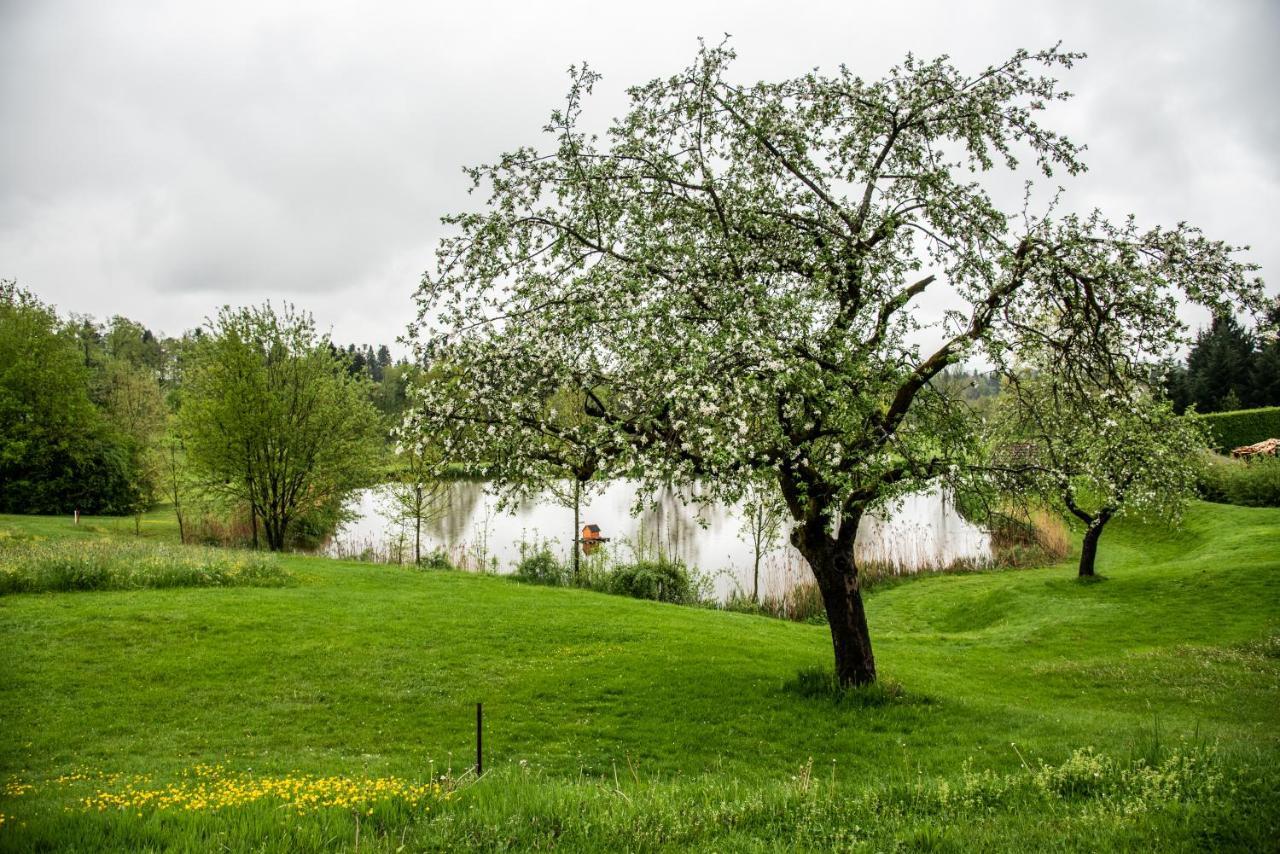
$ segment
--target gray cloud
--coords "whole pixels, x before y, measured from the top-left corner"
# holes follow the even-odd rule
[[[1274,272],[1280,253],[1270,242],[1280,206],[1276,96],[1280,15],[1270,2],[1212,3],[826,3],[787,8],[774,3],[691,3],[686,0],[619,7],[590,3],[374,4],[356,14],[346,4],[222,3],[194,13],[188,4],[49,2],[4,5],[0,22],[0,276],[13,277],[65,310],[127,314],[170,333],[197,324],[220,304],[290,299],[310,309],[343,340],[390,340],[413,316],[409,297],[429,261],[442,214],[470,206],[460,167],[536,140],[546,114],[563,96],[565,67],[585,59],[607,75],[591,110],[603,119],[622,107],[624,86],[675,70],[691,58],[697,37],[733,33],[743,79],[786,75],[845,62],[864,77],[877,77],[906,53],[950,53],[961,65],[984,66],[1020,46],[1039,47],[1059,40],[1092,56],[1066,79],[1079,98],[1055,113],[1053,123],[1089,145],[1090,172],[1070,185],[1074,206],[1135,213],[1152,223],[1190,219],[1217,237],[1255,245],[1251,257]]]

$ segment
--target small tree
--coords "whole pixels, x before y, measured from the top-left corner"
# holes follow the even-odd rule
[[[1045,365],[1041,370],[1011,375],[999,419],[1006,458],[1002,467],[1009,486],[1020,492],[1048,499],[1085,525],[1079,565],[1080,578],[1093,577],[1099,540],[1109,520],[1125,514],[1177,522],[1195,487],[1198,461],[1207,446],[1203,430],[1193,419],[1176,415],[1171,403],[1136,382],[1116,388],[1082,383]]]
[[[284,549],[291,524],[305,513],[327,507],[372,480],[378,444],[376,416],[361,381],[348,372],[346,363],[332,354],[327,339],[317,336],[311,316],[288,306],[279,314],[269,305],[261,308],[223,309],[192,349],[180,417],[189,463],[206,488],[249,506],[255,525],[261,519],[270,550]]]
[[[570,544],[573,578],[576,583],[581,580],[582,531],[581,506],[600,485],[595,476],[598,470],[597,453],[590,447],[577,440],[573,428],[583,426],[583,402],[580,395],[571,390],[559,389],[551,397],[549,405],[543,417],[543,423],[559,431],[558,435],[546,435],[539,443],[542,462],[540,479],[529,481],[532,486],[540,486],[561,505],[572,510],[573,516]]]
[[[141,516],[155,504],[162,490],[162,463],[160,447],[167,419],[167,411],[155,371],[145,366],[138,366],[121,357],[111,356],[102,367],[103,392],[107,413],[128,456],[132,489],[128,509],[135,521],[135,534],[140,534]],[[122,318],[116,318],[113,328],[122,328]]]
[[[631,104],[601,138],[582,129],[582,107],[599,77],[586,68],[572,70],[567,104],[550,115],[548,149],[520,148],[469,174],[488,195],[486,210],[446,218],[458,231],[443,240],[419,291],[418,355],[448,364],[462,395],[425,385],[417,409],[445,438],[450,457],[494,460],[493,476],[515,489],[541,466],[545,438],[587,451],[601,477],[637,477],[647,489],[700,480],[703,500],[736,500],[753,480],[768,475],[792,518],[790,538],[814,573],[828,615],[838,679],[846,685],[875,680],[875,663],[853,544],[865,512],[942,476],[963,477],[977,454],[976,418],[931,381],[947,368],[980,353],[997,362],[1041,330],[1027,321],[1052,311],[1054,339],[1128,360],[1182,339],[1177,302],[1186,298],[1224,309],[1236,298],[1256,305],[1262,291],[1225,244],[1208,240],[1190,226],[1143,230],[1131,219],[1004,211],[982,184],[983,173],[1028,159],[1044,175],[1082,170],[1079,146],[1038,122],[1039,112],[1067,95],[1044,69],[1069,68],[1080,56],[1053,49],[1015,55],[976,73],[910,57],[879,81],[864,81],[847,70],[746,85],[728,79],[732,51],[704,47],[689,68],[628,90]],[[914,304],[928,290],[952,306],[923,347]],[[548,416],[547,400],[562,388],[576,393],[580,422],[564,427]]]
[[[398,466],[386,487],[388,492],[390,516],[396,522],[412,526],[414,531],[413,562],[415,566],[421,564],[421,540],[423,526],[440,517],[450,508],[448,483],[436,475],[436,463],[438,456],[423,434],[416,427],[416,419],[410,417],[399,430],[400,439],[396,447]]]
[[[187,542],[186,520],[187,516],[187,505],[186,500],[189,488],[190,473],[183,441],[171,419],[171,423],[159,441],[155,450],[156,469],[159,474],[159,482],[164,495],[172,503],[179,529],[179,541],[183,543]]]
[[[753,483],[745,491],[741,506],[741,513],[744,524],[743,533],[753,549],[752,601],[760,603],[759,580],[762,558],[775,547],[785,519],[786,508],[779,500],[777,493],[769,483]]]
[[[548,493],[558,504],[574,511],[569,541],[574,580],[581,575],[581,505],[601,485],[597,479],[600,453],[589,417],[584,416],[585,394],[579,390],[555,386],[524,390],[536,396],[522,401],[534,411],[507,407],[501,399],[482,399],[488,389],[473,384],[475,379],[446,361],[437,363],[410,392],[415,402],[405,419],[415,435],[430,437],[438,449],[437,472],[442,475],[448,463],[460,460],[470,463],[480,474],[494,479],[505,490],[499,493],[499,506],[508,506],[522,498]]]

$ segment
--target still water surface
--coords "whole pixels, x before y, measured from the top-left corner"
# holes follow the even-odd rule
[[[628,560],[638,552],[649,554],[659,550],[713,577],[715,594],[723,600],[737,587],[749,594],[752,585],[753,547],[742,506],[693,504],[690,493],[664,489],[639,515],[633,515],[637,484],[616,480],[582,499],[581,525],[598,524],[612,559]],[[515,570],[522,544],[548,543],[557,554],[567,556],[573,543],[573,511],[547,494],[505,512],[497,510],[497,499],[478,481],[451,482],[442,514],[424,525],[422,551],[444,550],[456,565],[505,573]],[[860,559],[892,564],[909,573],[964,560],[982,562],[990,559],[990,535],[962,519],[940,487],[909,495],[897,505],[863,519],[855,546]],[[383,558],[412,560],[412,527],[392,522],[387,495],[384,489],[369,489],[355,495],[349,508],[355,517],[340,527],[326,548],[332,556],[374,555]],[[810,575],[803,559],[788,541],[785,524],[777,538],[767,545],[761,563],[760,594],[779,594]]]

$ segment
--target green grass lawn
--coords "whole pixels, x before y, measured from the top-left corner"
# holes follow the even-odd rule
[[[830,666],[830,639],[824,627],[514,583],[501,578],[289,557],[281,562],[297,579],[288,587],[31,594],[0,597],[0,849],[416,849],[531,847],[742,850],[1040,847],[1107,848],[1274,846],[1280,820],[1280,511],[1197,503],[1180,532],[1115,522],[1102,539],[1099,583],[1077,583],[1073,566],[924,578],[872,592],[868,606],[880,672],[897,690],[836,701],[795,688],[798,672]],[[216,810],[85,809],[81,799],[114,788],[179,781],[206,762],[255,780],[301,775],[424,781],[449,770],[452,796],[428,809],[331,807],[302,816],[262,803]],[[0,537],[133,537],[133,521],[0,516]],[[1124,781],[1139,759],[1213,784],[1193,791]],[[459,777],[473,759],[476,701],[485,702],[487,775],[478,782]],[[1115,764],[1096,772],[1103,788],[1058,784],[1088,763],[1087,747]],[[154,513],[142,523],[145,538],[177,539],[169,518]]]

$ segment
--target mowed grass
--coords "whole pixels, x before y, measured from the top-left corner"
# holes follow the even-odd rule
[[[1276,837],[1280,720],[1280,511],[1197,504],[1181,530],[1117,523],[1103,538],[1098,583],[1079,584],[1072,566],[926,578],[872,592],[868,606],[881,676],[896,689],[840,703],[795,689],[797,673],[830,666],[830,638],[823,627],[513,583],[507,579],[287,557],[294,586],[15,595],[0,597],[0,780],[1,847],[284,849],[505,847],[761,849],[856,847],[1024,847],[1032,839],[1062,847],[1253,846]],[[446,771],[454,797],[427,810],[350,803],[303,816],[261,803],[179,814],[148,808],[85,813],[79,799],[136,778],[158,787],[215,762],[248,779],[428,780]],[[132,536],[132,520],[70,520],[0,516],[0,532],[40,537]],[[1125,776],[1142,759],[1184,780],[1224,776],[1215,793],[1179,796],[1162,783],[1149,791]],[[1090,767],[1086,747],[1107,758],[1094,796],[1035,779],[1042,766]],[[486,777],[477,783],[459,777],[474,759],[475,702],[485,703]],[[177,537],[158,514],[143,521],[147,538]],[[1207,748],[1219,771],[1176,769],[1205,759]],[[949,801],[938,787],[970,799]]]

